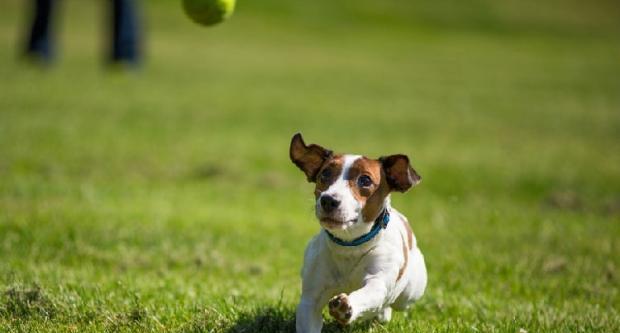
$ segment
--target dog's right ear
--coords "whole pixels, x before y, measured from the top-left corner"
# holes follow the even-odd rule
[[[315,182],[317,174],[322,166],[332,155],[332,151],[315,144],[310,144],[308,147],[304,142],[300,133],[296,133],[293,137],[291,141],[289,154],[292,162],[305,173],[309,182]]]

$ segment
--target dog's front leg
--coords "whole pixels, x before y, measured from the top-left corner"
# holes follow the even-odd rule
[[[345,325],[353,321],[358,318],[362,318],[377,314],[383,309],[387,299],[387,286],[384,278],[378,277],[372,277],[365,280],[364,286],[348,295],[342,293],[332,298],[329,302],[329,313],[340,323]]]
[[[317,298],[303,295],[296,311],[296,333],[320,333],[323,325],[322,309],[325,304],[325,299],[322,304]]]

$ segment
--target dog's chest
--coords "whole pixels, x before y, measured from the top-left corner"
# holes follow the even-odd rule
[[[362,285],[365,274],[365,267],[367,266],[371,251],[367,249],[366,250],[350,251],[337,251],[331,255],[332,258],[331,273],[335,287],[342,290],[354,290],[360,288]]]

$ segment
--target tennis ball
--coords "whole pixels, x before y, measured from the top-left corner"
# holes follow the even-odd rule
[[[235,0],[182,0],[183,6],[185,12],[190,19],[199,24],[207,26],[218,24],[230,17],[233,13],[235,4]]]

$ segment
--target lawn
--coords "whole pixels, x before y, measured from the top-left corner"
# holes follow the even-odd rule
[[[530,0],[420,1],[240,1],[235,16],[223,25],[205,30],[184,18],[178,1],[143,1],[147,33],[147,61],[139,72],[106,71],[102,63],[104,28],[101,1],[63,0],[60,53],[55,67],[43,69],[18,61],[18,37],[23,34],[24,0],[3,0],[0,6],[0,332],[294,332],[294,309],[300,293],[300,270],[304,245],[320,229],[313,216],[312,186],[287,158],[290,136],[300,130],[307,140],[343,152],[357,152],[373,157],[393,153],[408,153],[424,182],[407,194],[393,194],[393,205],[408,216],[428,264],[429,284],[425,297],[406,313],[397,313],[389,324],[368,323],[340,329],[326,316],[328,332],[619,332],[620,324],[620,6],[617,1]]]

